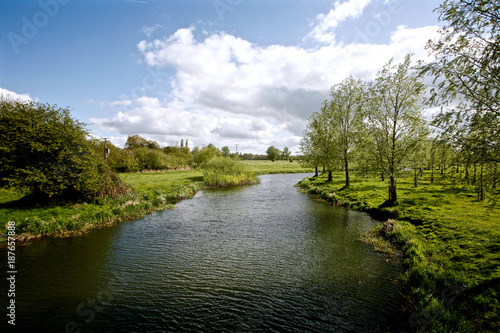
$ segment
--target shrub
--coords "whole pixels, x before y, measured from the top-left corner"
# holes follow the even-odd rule
[[[203,164],[203,178],[206,185],[211,186],[226,186],[250,184],[257,182],[256,176],[251,172],[247,171],[242,163],[234,159],[226,157],[216,157]]]
[[[103,157],[96,154],[91,144],[87,139],[88,132],[83,124],[71,118],[68,110],[45,104],[29,102],[5,101],[0,101],[0,186],[13,188],[31,195],[35,198],[60,197],[67,199],[90,199],[96,196],[112,194],[120,194],[127,191],[126,187],[104,162]]]

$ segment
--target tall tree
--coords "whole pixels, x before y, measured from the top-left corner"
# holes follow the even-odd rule
[[[394,64],[392,58],[377,75],[375,82],[370,85],[370,101],[366,105],[370,130],[374,137],[380,165],[384,172],[389,178],[389,202],[397,202],[396,176],[408,154],[426,137],[428,128],[422,113],[422,102],[425,89],[424,85],[416,73],[411,71],[411,55],[407,55],[401,64]]]
[[[340,83],[332,87],[330,91],[330,97],[329,106],[326,110],[326,115],[331,123],[332,127],[330,130],[334,131],[336,143],[334,145],[338,148],[340,157],[341,157],[345,174],[345,187],[350,186],[349,164],[357,139],[360,137],[364,127],[363,118],[364,82],[351,76]]]
[[[311,150],[308,153],[318,164],[324,167],[325,171],[328,171],[328,181],[332,181],[332,173],[338,164],[338,134],[335,129],[335,123],[332,117],[330,109],[331,105],[328,101],[324,101],[320,112],[314,112],[309,119],[309,122],[306,134],[307,138],[304,142],[303,148],[307,148]]]
[[[443,106],[442,111],[435,120],[433,124],[443,130],[443,134],[468,150],[482,155],[483,160],[488,161],[500,162],[500,17],[500,5],[499,1],[477,0],[472,1],[458,0],[445,0],[436,10],[440,15],[440,20],[445,22],[439,40],[429,42],[427,47],[436,60],[422,67],[422,74],[434,77],[435,88],[431,90],[431,97],[428,102],[432,105]],[[485,135],[478,136],[469,134],[483,130]]]
[[[315,137],[314,139],[315,132],[314,123],[313,125],[315,113],[309,118],[309,121],[304,132],[304,135],[300,143],[300,150],[303,155],[302,163],[308,166],[312,166],[315,170],[315,177],[319,176],[318,175],[318,168],[321,164],[321,158],[320,151],[319,147],[315,145]]]

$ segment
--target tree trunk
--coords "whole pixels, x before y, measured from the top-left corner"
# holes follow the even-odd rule
[[[332,172],[333,171],[328,171],[328,182],[332,182],[333,181]]]
[[[348,161],[346,155],[344,159],[345,165],[345,186],[348,187],[350,186],[350,179],[348,165]]]
[[[395,180],[393,175],[391,175],[390,178],[390,182],[389,193],[390,191],[389,201],[393,202],[393,203],[397,202],[397,197]]]
[[[482,161],[480,171],[480,201],[484,201],[485,199],[485,190],[483,174],[483,167],[484,163]]]
[[[385,181],[384,172],[383,170],[381,173],[381,181]]]
[[[319,167],[315,166],[315,176],[313,177],[318,177],[318,168]]]
[[[477,172],[475,171],[477,171],[476,167],[476,163],[474,163],[473,166],[473,171],[472,184],[475,184],[476,182],[476,178]]]
[[[493,170],[492,188],[493,189],[495,189],[497,184],[497,165],[495,162]]]

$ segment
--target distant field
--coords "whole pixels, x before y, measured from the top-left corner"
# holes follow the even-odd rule
[[[296,161],[290,162],[281,160],[273,162],[268,160],[245,160],[247,161],[242,161],[247,167],[250,171],[256,172],[258,174],[290,173],[314,172],[313,168],[303,167],[300,163]]]

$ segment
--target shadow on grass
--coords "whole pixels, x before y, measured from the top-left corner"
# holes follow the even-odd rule
[[[379,208],[384,208],[393,207],[397,206],[397,203],[394,202],[389,200],[384,201],[380,206],[379,204]]]
[[[70,206],[84,201],[82,197],[75,193],[69,191],[61,195],[53,196],[50,197],[46,195],[34,193],[35,194],[28,194],[18,199],[11,200],[6,202],[0,203],[0,208],[19,208],[23,209],[38,208],[46,208],[58,206]]]
[[[196,176],[194,177],[193,177],[185,178],[194,182],[203,182],[203,176]]]

